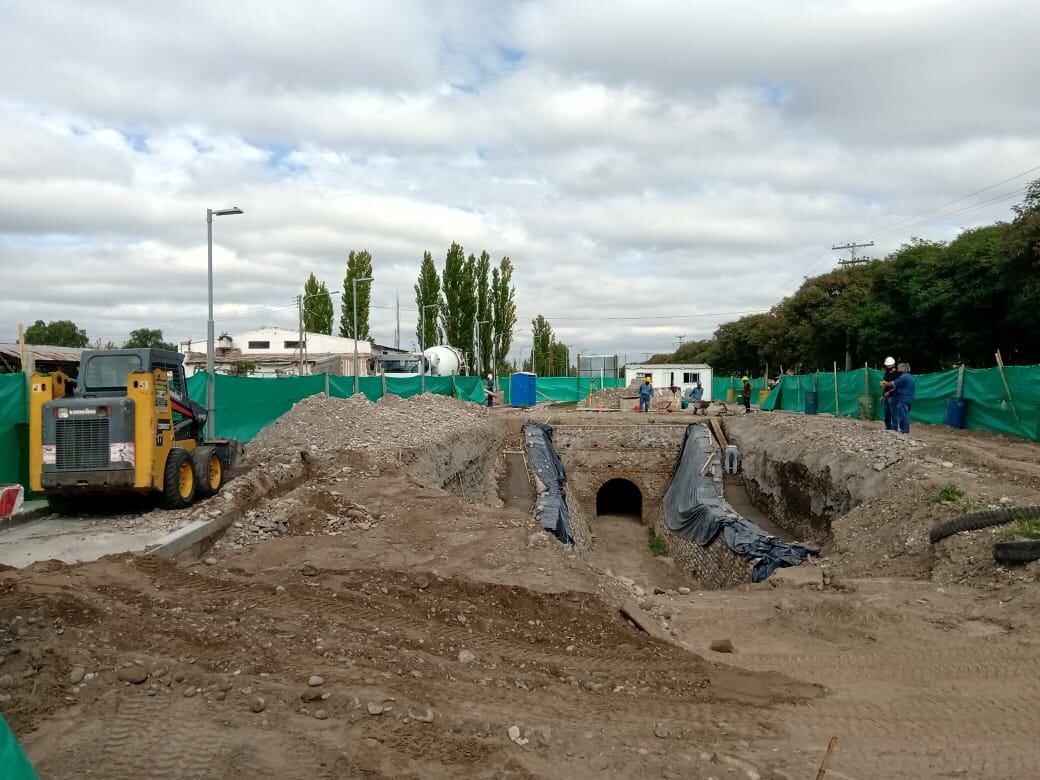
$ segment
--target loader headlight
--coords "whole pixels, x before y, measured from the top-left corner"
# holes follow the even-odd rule
[[[59,419],[67,419],[69,416],[69,408],[59,408],[57,411],[57,415]]]

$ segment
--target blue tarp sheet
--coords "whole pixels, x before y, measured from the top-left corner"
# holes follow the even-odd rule
[[[768,534],[758,526],[734,512],[722,496],[719,484],[715,481],[709,468],[706,474],[700,474],[708,458],[714,458],[711,436],[705,425],[693,424],[687,427],[680,457],[666,490],[664,501],[664,512],[667,525],[676,534],[707,548],[719,536],[731,550],[748,559],[758,559],[751,576],[754,582],[763,581],[780,567],[801,565],[810,555],[819,555],[818,550],[788,543]]]

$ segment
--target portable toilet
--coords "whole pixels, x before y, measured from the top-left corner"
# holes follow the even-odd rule
[[[510,402],[513,407],[531,407],[536,405],[536,383],[537,375],[529,372],[519,372],[511,374],[510,381]]]

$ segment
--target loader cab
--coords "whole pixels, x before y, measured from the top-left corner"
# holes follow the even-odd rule
[[[75,392],[75,396],[83,398],[121,396],[127,395],[127,380],[130,373],[143,371],[148,372],[160,367],[167,373],[170,391],[180,396],[187,396],[182,354],[167,350],[143,348],[97,351],[85,351],[81,359],[80,375]]]

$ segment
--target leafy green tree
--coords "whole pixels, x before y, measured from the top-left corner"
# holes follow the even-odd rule
[[[552,359],[552,346],[555,340],[551,325],[545,317],[539,314],[532,321],[532,342],[531,359],[532,371],[544,375],[550,375]]]
[[[480,362],[478,370],[482,376],[492,372],[494,366],[495,358],[493,303],[491,284],[489,277],[490,271],[490,256],[486,251],[482,251],[480,257],[476,259],[473,267],[476,299],[476,306],[475,313]]]
[[[438,312],[443,305],[441,294],[441,281],[430,251],[425,251],[417,282],[414,287],[416,304],[419,317],[416,328],[416,341],[424,349],[442,342],[442,333]],[[424,308],[429,306],[436,306],[439,308]]]
[[[498,266],[492,270],[491,290],[494,350],[499,362],[499,370],[504,373],[507,368],[505,361],[512,345],[513,331],[517,321],[515,297],[515,288],[512,283],[513,266],[509,257],[503,257]]]
[[[313,271],[306,280],[303,290],[303,324],[305,332],[328,335],[332,335],[334,313],[331,296],[325,283],[318,280]]]
[[[442,289],[443,293],[441,314],[447,343],[461,351],[467,358],[467,363],[471,371],[476,368],[473,361],[474,345],[474,328],[476,312],[475,259],[472,255],[467,261],[462,246],[453,242],[447,253],[442,278]]]
[[[128,339],[123,345],[123,349],[136,348],[151,348],[168,350],[173,351],[177,350],[176,345],[163,341],[163,333],[161,329],[146,329],[142,328],[131,331]]]
[[[371,295],[371,282],[359,283],[357,287],[357,334],[354,333],[354,290],[353,279],[373,278],[372,257],[368,250],[352,251],[348,253],[348,260],[341,300],[341,311],[339,335],[346,338],[357,338],[357,340],[371,340],[369,319]]]
[[[53,321],[45,324],[43,320],[37,320],[34,324],[26,329],[24,336],[26,344],[50,346],[58,346],[74,348],[86,348],[89,343],[85,330],[79,328],[70,320]]]
[[[549,350],[550,354],[549,365],[551,376],[568,376],[570,373],[570,357],[568,347],[563,343],[554,340],[551,345]]]

